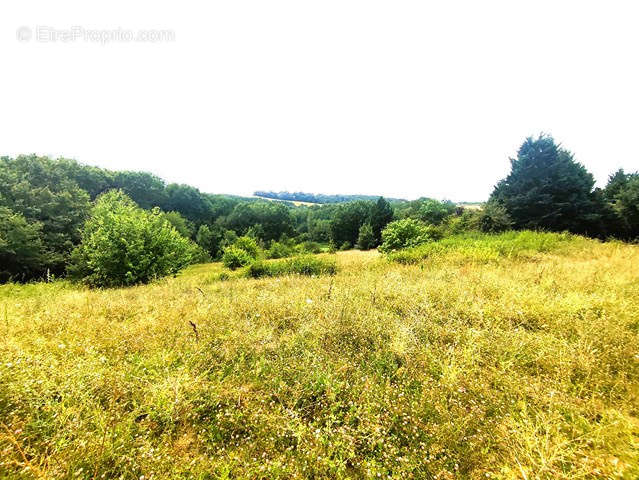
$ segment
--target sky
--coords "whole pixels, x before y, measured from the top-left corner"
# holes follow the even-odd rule
[[[283,190],[333,194],[367,194],[414,199],[423,196],[460,201],[485,201],[497,181],[509,172],[509,160],[527,136],[548,132],[590,170],[601,187],[614,169],[639,170],[639,27],[639,1],[456,1],[299,0],[180,2],[113,0],[108,2],[4,0],[0,6],[0,51],[3,67],[0,82],[0,155],[36,154],[70,158],[106,168],[151,171],[170,182],[187,183],[209,193],[251,194],[255,190]]]

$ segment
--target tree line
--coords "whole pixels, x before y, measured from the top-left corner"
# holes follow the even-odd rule
[[[342,203],[360,200],[369,201],[373,201],[377,200],[378,196],[366,195],[342,195],[334,194],[330,195],[326,194],[318,194],[302,192],[294,192],[282,191],[278,192],[268,191],[255,191],[254,195],[258,197],[293,202],[301,202],[321,204],[338,203]],[[403,199],[389,198],[388,201],[404,201]]]
[[[388,251],[428,239],[435,240],[446,235],[472,230],[495,232],[513,229],[565,231],[603,239],[614,238],[630,241],[639,238],[639,174],[620,170],[611,174],[605,188],[595,188],[594,177],[549,135],[525,140],[512,162],[509,175],[497,183],[488,201],[479,210],[424,197],[417,200],[358,199],[351,195],[348,202],[296,206],[291,203],[204,193],[191,186],[169,183],[148,172],[115,171],[84,165],[69,159],[54,159],[32,155],[0,158],[0,281],[22,281],[82,272],[83,268],[98,261],[92,255],[99,240],[106,245],[101,258],[106,262],[115,262],[108,250],[156,249],[155,257],[173,262],[166,274],[194,262],[222,258],[225,251],[249,238],[273,258],[279,258],[302,244],[308,251],[318,251],[321,244],[331,249],[377,248]],[[182,252],[180,259],[171,257],[171,249]],[[119,258],[122,265],[131,264],[131,258]],[[137,259],[144,264],[152,257],[144,256]],[[156,237],[161,237],[166,245],[160,246]],[[144,281],[144,275],[129,282]],[[115,221],[125,215],[129,220]]]

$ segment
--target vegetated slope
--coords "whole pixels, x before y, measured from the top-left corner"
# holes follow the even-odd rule
[[[191,267],[183,275],[141,288],[84,291],[65,283],[0,287],[0,477],[151,478],[635,478],[639,475],[639,319],[639,250],[634,246],[567,237],[542,253],[529,238],[529,254],[486,259],[472,253],[426,258],[409,265],[390,262],[375,252],[345,252],[337,254],[338,270],[334,277],[235,278],[219,282],[220,264]]]

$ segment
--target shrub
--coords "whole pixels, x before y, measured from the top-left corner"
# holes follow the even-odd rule
[[[257,258],[259,251],[259,247],[255,238],[247,236],[242,236],[235,241],[233,245],[235,247],[243,250],[253,259]]]
[[[332,275],[336,273],[337,269],[336,264],[334,259],[328,259],[310,255],[303,255],[284,260],[267,262],[263,261],[257,261],[252,263],[247,270],[247,275],[253,278],[270,277],[296,274],[299,275]]]
[[[339,251],[346,251],[351,249],[352,248],[352,244],[350,242],[346,241],[340,245]]]
[[[256,259],[250,255],[250,254],[241,248],[240,248],[235,245],[225,248],[222,258],[223,265],[232,270],[248,265]]]
[[[113,190],[99,197],[83,230],[81,244],[74,250],[69,271],[72,277],[79,278],[91,286],[105,287],[126,286],[143,283],[168,275],[175,274],[201,256],[201,251],[189,240],[184,237],[167,221],[158,209],[149,212],[141,209],[127,196],[121,191]]]
[[[380,252],[387,253],[429,242],[435,241],[441,238],[442,234],[440,229],[431,225],[427,225],[421,221],[410,218],[407,218],[389,223],[382,233],[382,244],[379,248]]]
[[[357,245],[360,250],[368,250],[374,247],[376,242],[375,235],[373,229],[370,224],[363,224],[359,231],[358,240]]]
[[[280,242],[272,242],[270,248],[266,252],[266,258],[271,259],[277,259],[289,257],[294,253],[294,249],[284,243]]]
[[[503,205],[493,201],[489,201],[484,206],[480,214],[479,221],[479,225],[482,231],[492,233],[502,232],[511,229],[513,222],[506,209]]]
[[[321,246],[319,243],[311,241],[306,241],[301,243],[297,246],[297,250],[301,253],[316,254],[322,252]]]

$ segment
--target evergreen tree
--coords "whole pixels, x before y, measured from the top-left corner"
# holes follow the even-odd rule
[[[393,210],[389,202],[382,197],[380,197],[372,207],[370,217],[370,225],[372,229],[374,237],[374,246],[381,244],[381,233],[385,226],[393,220]]]
[[[357,245],[360,250],[369,250],[376,245],[376,241],[373,229],[370,224],[366,223],[361,226],[358,237]]]
[[[518,229],[540,229],[554,231],[568,231],[582,234],[601,235],[602,206],[593,193],[594,179],[584,166],[576,162],[571,153],[558,147],[552,137],[542,135],[537,138],[529,138],[522,144],[516,159],[511,159],[511,173],[497,184],[489,200],[502,204],[513,221],[513,226]]]

